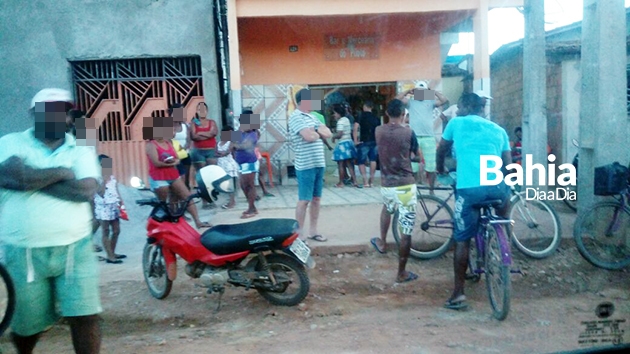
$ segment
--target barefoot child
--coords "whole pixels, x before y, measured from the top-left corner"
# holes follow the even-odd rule
[[[105,155],[99,155],[99,160],[102,170],[103,180],[99,189],[94,198],[96,220],[99,220],[102,231],[102,243],[107,256],[105,260],[107,263],[118,264],[122,263],[122,259],[126,258],[126,255],[115,253],[118,237],[120,233],[120,225],[119,221],[120,215],[120,206],[122,203],[116,180],[112,173],[112,159]],[[110,232],[110,225],[111,227],[111,235]]]

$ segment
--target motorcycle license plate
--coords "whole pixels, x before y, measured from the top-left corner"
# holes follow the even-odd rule
[[[302,263],[306,264],[306,263],[311,252],[310,248],[301,240],[298,237],[292,244],[289,249]]]

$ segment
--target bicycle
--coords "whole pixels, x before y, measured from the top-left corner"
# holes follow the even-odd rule
[[[514,222],[514,227],[511,238],[517,249],[524,254],[533,258],[544,258],[554,253],[559,246],[561,238],[561,229],[560,220],[553,207],[544,201],[534,200],[527,200],[523,192],[519,192],[512,188],[511,204],[508,215]],[[427,186],[417,186],[418,192],[417,196],[416,221],[411,237],[411,246],[410,255],[415,258],[425,260],[436,258],[446,253],[450,248],[453,242],[454,226],[453,222],[454,213],[449,204],[455,192],[454,185],[447,187],[435,187],[434,190],[447,190],[451,193],[444,199],[431,195],[422,194],[421,190],[428,190]],[[395,213],[392,225],[392,232],[395,240],[399,245],[400,237],[397,223],[399,214]]]
[[[620,270],[630,265],[630,182],[627,187],[619,193],[613,196],[617,201],[606,201],[597,203],[584,213],[574,227],[574,239],[581,255],[590,263],[598,267],[609,270]]]
[[[13,283],[4,265],[0,261],[0,337],[8,329],[15,310],[15,291]]]
[[[511,296],[511,273],[521,273],[512,269],[512,256],[508,236],[507,224],[513,224],[512,220],[501,218],[494,213],[494,208],[502,203],[501,199],[478,204],[473,206],[481,209],[479,220],[479,228],[474,238],[474,244],[471,243],[471,250],[469,254],[469,267],[470,273],[465,277],[476,282],[480,280],[482,274],[486,275],[486,283],[489,299],[493,312],[493,317],[501,321],[505,319],[509,313]]]

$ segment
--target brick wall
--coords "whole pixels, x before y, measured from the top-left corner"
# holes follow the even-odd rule
[[[521,126],[523,107],[523,63],[522,52],[507,58],[498,63],[493,63],[491,70],[492,92],[493,99],[492,108],[492,120],[507,130],[511,141],[515,139],[514,128]],[[548,143],[560,162],[562,159],[562,70],[560,57],[548,58],[548,63],[546,68]]]

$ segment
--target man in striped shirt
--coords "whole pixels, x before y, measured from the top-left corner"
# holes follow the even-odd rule
[[[299,224],[301,237],[303,238],[306,213],[309,203],[311,204],[309,211],[310,218],[308,239],[323,242],[328,240],[316,231],[320,207],[320,203],[323,187],[323,179],[325,167],[325,158],[322,139],[327,139],[331,137],[332,133],[329,128],[307,112],[321,109],[323,95],[323,91],[302,89],[295,96],[298,107],[291,115],[288,123],[291,142],[295,155],[294,164],[297,176],[299,197],[296,209],[296,218]]]

